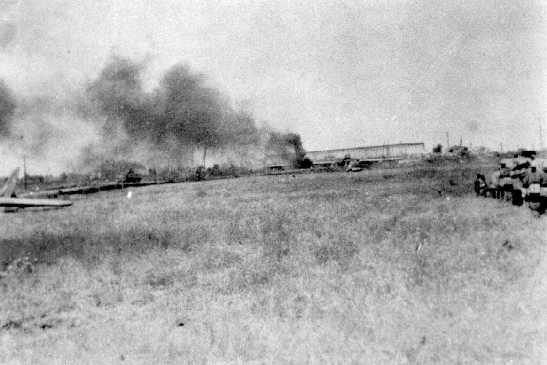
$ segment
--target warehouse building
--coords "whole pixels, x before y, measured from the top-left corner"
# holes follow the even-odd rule
[[[424,143],[400,143],[396,144],[389,144],[372,146],[339,149],[315,151],[310,151],[306,152],[306,156],[315,162],[339,160],[348,156],[353,159],[365,160],[368,159],[399,159],[421,155],[425,153],[425,148]]]

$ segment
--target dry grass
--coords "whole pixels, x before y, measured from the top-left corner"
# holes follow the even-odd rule
[[[87,197],[66,210],[2,214],[0,256],[3,272],[0,282],[0,364],[84,364],[274,363],[467,364],[546,363],[546,303],[545,218],[535,218],[527,209],[469,196],[472,169],[427,169],[417,170],[381,170],[352,174],[327,174],[257,177],[136,189],[131,200],[121,191]]]

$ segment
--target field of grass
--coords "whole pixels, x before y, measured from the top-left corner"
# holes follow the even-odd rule
[[[52,211],[28,211],[0,216],[0,364],[151,364],[216,363],[443,364],[547,364],[547,300],[546,219],[534,216],[528,209],[471,195],[473,169],[424,168],[341,173],[251,177],[134,189],[130,200],[125,190],[82,197],[70,208]]]

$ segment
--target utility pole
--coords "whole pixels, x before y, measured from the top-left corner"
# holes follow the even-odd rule
[[[24,190],[27,191],[27,180],[26,163],[26,154],[23,154],[23,165],[24,183]]]
[[[447,150],[450,146],[449,137],[449,132],[446,132],[446,142],[447,140],[446,144],[447,142],[446,148]]]
[[[24,135],[22,135],[21,134],[20,139],[22,143],[23,157],[23,171],[24,189],[26,192],[27,188],[27,181],[26,162],[26,157],[25,144]]]

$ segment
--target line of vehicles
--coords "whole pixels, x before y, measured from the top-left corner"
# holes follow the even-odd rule
[[[543,214],[547,208],[547,160],[536,158],[537,154],[536,151],[524,150],[516,154],[511,158],[502,158],[499,163],[499,167],[490,175],[488,179],[482,174],[477,174],[475,182],[475,191],[478,196],[485,196],[510,202],[514,205],[521,206],[525,204],[534,211]]]
[[[333,170],[340,170],[348,172],[356,172],[371,168],[374,165],[381,165],[381,164],[392,167],[396,166],[399,161],[403,160],[403,157],[379,158],[353,158],[349,154],[339,159],[334,158],[330,159],[309,161],[309,165],[306,169],[312,168],[322,170],[320,169]],[[272,174],[287,173],[292,173],[303,168],[295,168],[293,165],[280,163],[276,164],[273,164],[266,166],[266,173]]]

